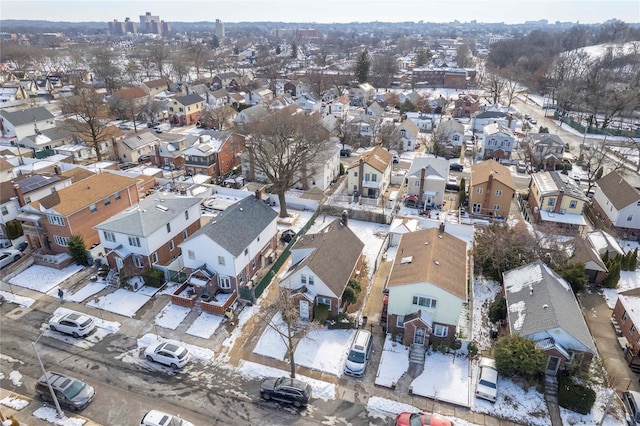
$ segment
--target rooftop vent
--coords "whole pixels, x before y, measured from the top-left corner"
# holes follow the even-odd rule
[[[405,257],[401,258],[401,264],[407,264],[412,263],[412,256],[407,256],[409,257]]]
[[[162,211],[168,211],[168,207],[158,204],[160,205],[156,205],[156,208]]]
[[[434,261],[435,265],[438,266],[440,265],[440,262],[438,261]]]

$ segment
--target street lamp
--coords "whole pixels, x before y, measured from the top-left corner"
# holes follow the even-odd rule
[[[60,406],[47,374],[47,372],[37,350],[36,344],[42,335],[42,332],[38,337],[32,344],[34,350],[43,373],[48,387],[55,405],[57,413],[57,418],[64,418],[65,415]]]

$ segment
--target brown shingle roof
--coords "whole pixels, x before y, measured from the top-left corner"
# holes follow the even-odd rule
[[[490,174],[493,174],[493,179],[502,183],[515,191],[515,185],[510,170],[493,159],[489,159],[473,165],[471,169],[471,185],[478,185],[487,182]]]
[[[92,176],[70,186],[32,203],[33,208],[40,209],[41,206],[47,209],[53,209],[63,216],[68,216],[117,192],[136,185],[136,179],[104,172]]]
[[[360,157],[364,162],[378,171],[384,172],[390,164],[392,160],[392,155],[387,150],[380,146],[376,146],[374,149],[364,153]],[[358,159],[351,163],[351,165],[347,168],[350,169],[358,166],[360,159]]]
[[[462,299],[467,300],[467,243],[445,232],[441,232],[437,227],[404,234],[402,235],[388,283],[388,287],[424,282],[429,282]]]
[[[72,179],[72,184],[82,180],[94,175],[95,173],[88,170],[82,167],[76,167],[66,171],[61,174]]]
[[[362,242],[348,226],[341,225],[340,219],[336,219],[317,234],[307,234],[299,238],[291,250],[314,248],[313,252],[302,261],[296,269],[302,268],[306,265],[326,284],[337,297],[341,297],[344,290],[356,267],[364,246]]]
[[[635,202],[640,201],[640,192],[633,187],[616,172],[613,171],[600,179],[596,182],[601,191],[602,191],[617,210],[624,208]]]
[[[144,98],[148,96],[144,90],[139,87],[131,87],[125,88],[119,90],[114,94],[118,97],[125,100],[133,100],[141,98]]]

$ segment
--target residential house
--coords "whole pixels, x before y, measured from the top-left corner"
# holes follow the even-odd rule
[[[368,83],[359,83],[352,91],[352,101],[355,105],[359,106],[363,106],[367,105],[372,102],[375,95],[375,87]]]
[[[73,131],[64,127],[54,127],[37,132],[37,133],[26,137],[20,140],[19,145],[32,149],[35,152],[53,152],[52,150],[57,147],[70,144],[75,140]]]
[[[390,178],[392,167],[392,155],[385,149],[379,145],[374,148],[364,153],[347,167],[347,194],[352,195],[356,192],[361,196],[369,198],[377,198],[385,192],[390,183]]]
[[[432,132],[434,126],[434,122],[433,118],[430,114],[426,114],[421,112],[406,112],[405,114],[406,118],[412,121],[418,128],[419,132],[423,133]]]
[[[468,301],[467,286],[467,243],[445,232],[443,223],[439,228],[432,228],[403,234],[397,249],[395,259],[386,283],[388,298],[386,324],[388,333],[407,347],[413,344],[428,346],[449,336],[455,336],[463,306]]]
[[[627,239],[637,240],[640,236],[640,191],[634,187],[618,173],[614,171],[604,176],[597,181],[594,195],[592,200],[593,204],[593,209],[598,217],[602,219],[605,225],[615,232]]]
[[[230,92],[237,92],[241,86],[245,84],[242,80],[241,76],[235,72],[227,72],[215,75],[212,79],[211,87],[213,90],[224,89],[228,90]]]
[[[298,80],[294,81],[295,80],[289,80],[284,83],[283,89],[284,93],[289,93],[292,97],[296,98],[301,96],[302,94],[309,93],[310,89],[308,84],[304,82]]]
[[[84,179],[24,206],[18,218],[22,223],[22,227],[31,247],[41,249],[42,254],[55,254],[68,252],[68,244],[71,236],[78,235],[82,238],[86,246],[90,247],[100,242],[98,234],[94,227],[100,223],[125,209],[138,203],[139,196],[136,179],[110,173],[103,172]]]
[[[349,100],[344,96],[340,96],[327,102],[323,102],[321,112],[325,115],[331,115],[337,119],[342,120],[346,119],[349,109]]]
[[[597,351],[581,310],[570,284],[543,262],[539,260],[503,273],[504,292],[507,306],[507,321],[510,335],[518,335],[533,340],[548,356],[545,373],[554,376],[570,362],[577,360],[585,366],[589,365],[593,357],[597,356]]]
[[[172,124],[182,126],[195,124],[198,120],[200,115],[205,108],[206,102],[197,94],[190,94],[173,98],[169,103],[168,111],[169,113],[169,120]]]
[[[407,186],[407,200],[414,201],[416,205],[426,207],[435,207],[443,205],[444,199],[445,188],[449,172],[449,161],[444,158],[431,155],[423,155],[421,156],[415,156],[409,169],[406,176]]]
[[[277,214],[267,203],[255,196],[250,195],[227,208],[181,244],[184,267],[189,277],[187,283],[196,286],[200,293],[215,297],[217,293],[231,294],[230,298],[236,299],[239,287],[255,285],[257,274],[260,269],[272,262],[277,246]]]
[[[324,305],[328,306],[329,318],[334,318],[344,311],[342,296],[350,280],[358,280],[363,278],[363,252],[364,244],[348,225],[348,219],[345,211],[341,218],[337,218],[317,233],[300,236],[291,248],[291,265],[280,281],[280,287],[290,289],[294,305],[298,308],[301,318],[305,320],[313,320],[316,312],[316,306]]]
[[[248,125],[256,123],[269,115],[269,110],[264,104],[258,104],[245,109],[244,109],[237,114],[233,121],[237,126],[241,129]]]
[[[176,139],[166,142],[161,140],[156,147],[156,155],[155,153],[156,165],[159,167],[165,167],[169,169],[178,169],[183,167],[185,163],[184,154],[184,150],[191,146],[199,140],[199,136],[190,134],[191,135],[182,135]]]
[[[510,170],[496,161],[490,159],[474,164],[471,168],[471,173],[469,185],[469,206],[472,213],[497,217],[508,218],[511,204],[516,188]]]
[[[460,153],[464,145],[465,147],[465,125],[456,120],[451,119],[440,122],[436,130],[436,139],[441,146],[444,147],[445,151],[450,157]]]
[[[611,321],[615,330],[618,335],[618,341],[625,355],[625,359],[633,372],[640,371],[640,312],[640,288],[634,288],[625,291],[619,292],[617,300],[612,313]]]
[[[364,116],[373,119],[374,121],[380,119],[384,114],[384,109],[379,103],[375,102],[374,102],[367,106],[365,107],[362,114]]]
[[[23,87],[19,85],[15,87],[0,87],[0,103],[4,103],[11,102],[20,101],[28,99],[28,94]]]
[[[599,284],[605,279],[608,272],[608,268],[602,260],[605,255],[611,258],[624,254],[622,249],[614,237],[602,230],[595,230],[587,234],[585,239],[575,238],[575,248],[570,261],[577,263],[581,263],[585,265],[585,272],[587,275],[590,283]]]
[[[180,244],[200,229],[200,198],[183,197],[170,193],[155,193],[141,200],[137,205],[130,207],[93,227],[98,233],[109,266],[116,269],[121,275],[132,276],[139,275],[145,269],[158,265],[169,266],[181,253]]]
[[[513,119],[513,113],[504,111],[500,108],[495,109],[491,108],[489,109],[472,115],[470,126],[471,131],[475,134],[482,134],[485,127],[490,124],[499,124],[513,132],[516,130],[517,120]]]
[[[553,171],[557,169],[561,169],[562,164],[565,159],[564,150],[565,152],[565,144],[559,136],[547,133],[528,133],[520,144],[524,151],[525,157],[530,161],[531,165],[540,170]]]
[[[541,172],[533,174],[529,187],[529,195],[528,199],[533,218],[537,223],[544,222],[570,228],[585,226],[586,224],[583,214],[588,199],[574,180],[559,172]]]
[[[454,103],[453,116],[457,118],[462,117],[470,117],[476,113],[477,113],[480,105],[480,103],[477,95],[467,94],[460,94]]]
[[[112,98],[123,102],[125,104],[119,105],[122,109],[121,114],[125,114],[119,118],[125,119],[134,119],[133,115],[135,115],[146,105],[150,98],[150,95],[141,87],[127,87],[119,90],[114,93]]]
[[[158,136],[153,131],[146,130],[129,136],[118,142],[114,145],[114,153],[116,158],[125,162],[138,162],[139,158],[144,155],[155,157],[156,150],[159,140]]]
[[[206,131],[200,134],[198,141],[189,147],[183,150],[185,170],[187,174],[193,175],[198,174],[206,175],[216,177],[222,176],[233,171],[233,169],[239,165],[239,156],[244,150],[244,136],[228,131]]]
[[[510,129],[498,123],[493,123],[485,126],[483,130],[483,136],[482,155],[484,159],[492,158],[498,161],[510,159],[515,146],[515,137]]]
[[[28,136],[37,134],[38,132],[55,127],[54,120],[54,116],[44,107],[40,106],[38,107],[15,111],[10,111],[0,110],[0,131],[3,139],[15,142],[20,140]]]
[[[315,99],[311,94],[307,93],[303,93],[295,99],[295,103],[303,109],[308,112],[316,112],[321,111],[322,103]]]
[[[302,190],[317,189],[323,192],[328,189],[332,182],[336,181],[340,175],[340,148],[334,144],[327,144],[326,149],[318,153],[316,157],[311,161],[307,162],[307,167],[303,168],[298,183],[296,187]]]
[[[171,80],[165,77],[161,78],[144,82],[139,86],[151,97],[155,97],[163,92],[171,92]]]
[[[212,97],[210,89],[204,84],[195,84],[193,85],[187,86],[187,94],[196,94],[200,96],[205,102],[207,107],[212,107],[217,103],[217,99]]]
[[[268,105],[274,98],[272,91],[266,88],[257,88],[259,89],[249,90],[245,97],[245,103],[249,105],[254,105],[258,104],[263,103]]]
[[[403,122],[396,126],[391,135],[391,143],[400,151],[414,151],[419,146],[418,139],[419,129],[413,121],[409,119],[405,119]]]
[[[419,229],[419,224],[418,219],[414,218],[407,217],[395,215],[392,220],[389,230],[389,247],[396,247],[398,246],[403,235],[410,232],[413,232]]]
[[[13,164],[5,159],[4,156],[0,156],[0,183],[7,182],[13,180],[16,176],[14,169],[14,164]]]
[[[229,98],[229,94],[226,89],[219,89],[209,93],[209,99],[208,104],[213,108],[220,107],[224,105],[228,105],[230,102]]]
[[[281,109],[293,104],[294,104],[294,99],[289,94],[285,94],[274,98],[273,99],[269,104],[271,109]]]

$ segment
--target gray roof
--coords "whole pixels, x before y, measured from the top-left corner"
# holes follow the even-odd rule
[[[53,128],[42,130],[41,134],[47,137],[53,141],[59,140],[73,135],[73,131],[70,130],[64,127],[53,127]]]
[[[135,150],[151,144],[157,143],[159,139],[156,134],[149,131],[144,131],[123,140],[123,144],[132,150]]]
[[[216,219],[209,222],[189,238],[195,238],[204,234],[230,253],[233,257],[238,257],[265,229],[270,224],[276,219],[277,213],[269,205],[253,196],[249,196],[232,205],[223,211]],[[266,239],[272,236],[265,236]]]
[[[47,186],[55,184],[59,182],[63,179],[69,179],[66,177],[62,177],[58,175],[52,174],[32,174],[34,175],[29,175],[23,178],[18,178],[13,180],[14,184],[18,184],[24,194],[34,191]]]
[[[502,118],[507,116],[507,114],[503,112],[497,111],[486,111],[475,114],[474,117],[479,119],[486,118]]]
[[[175,98],[176,101],[185,106],[196,104],[200,102],[203,102],[204,100],[200,95],[196,94],[189,94],[191,95],[180,96]]]
[[[415,156],[409,170],[406,176],[412,176],[421,177],[421,169],[425,168],[425,177],[434,175],[439,176],[446,180],[449,173],[449,161],[442,157],[436,157],[428,155],[421,157]]]
[[[507,313],[511,332],[526,337],[558,329],[562,329],[583,345],[594,354],[598,353],[573,291],[568,283],[545,264],[539,260],[515,269],[505,272],[503,278],[507,308]],[[554,332],[542,338],[554,337]],[[566,349],[580,349],[568,347]],[[559,341],[561,345],[567,344]]]
[[[146,237],[150,235],[155,231],[163,227],[173,219],[184,214],[184,212],[194,205],[200,203],[201,198],[182,197],[169,193],[155,193],[150,196],[140,201],[138,205],[122,212],[101,223],[94,228],[109,231],[135,236]]]
[[[5,111],[0,111],[0,115],[7,121],[13,125],[16,126],[47,120],[53,120],[54,116],[44,107],[37,107],[18,111],[11,112]]]

